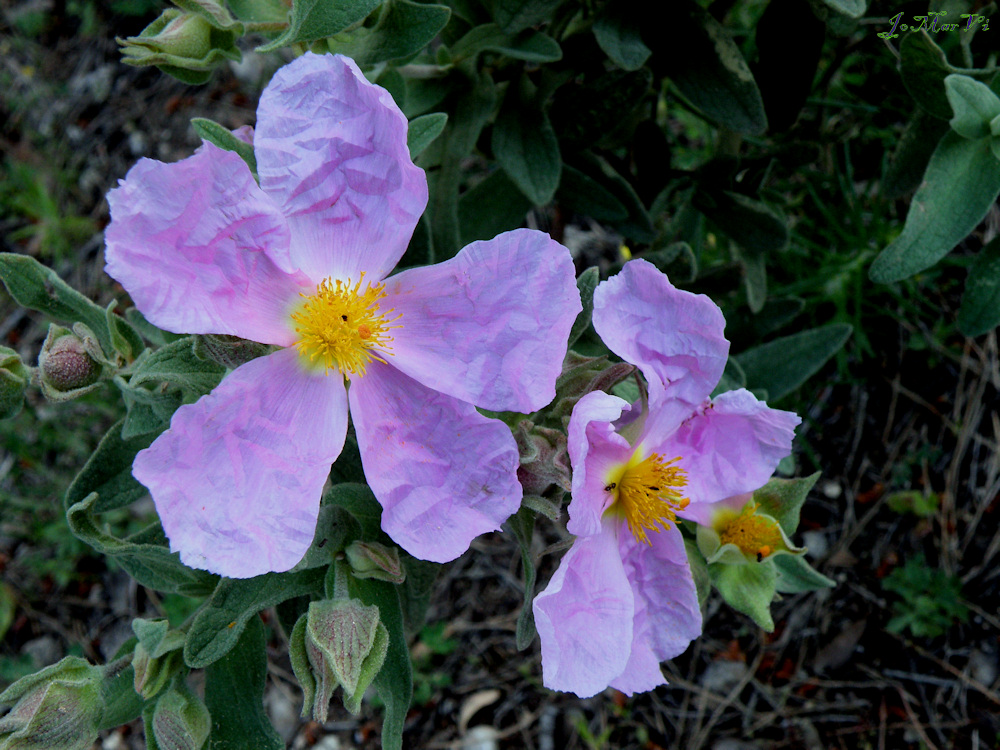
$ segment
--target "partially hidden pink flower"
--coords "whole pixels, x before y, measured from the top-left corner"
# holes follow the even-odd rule
[[[344,443],[350,405],[366,477],[383,508],[382,527],[404,549],[422,559],[444,562],[462,554],[476,535],[496,529],[519,507],[518,452],[509,428],[475,409],[533,411],[552,400],[568,333],[581,307],[569,253],[543,233],[521,229],[467,247],[450,261],[385,278],[402,255],[427,201],[426,175],[409,158],[406,121],[386,90],[368,83],[351,59],[309,53],[279,70],[260,97],[256,130],[237,133],[253,143],[260,186],[240,157],[206,142],[193,156],[170,165],[143,158],[108,197],[113,220],[107,230],[107,272],[125,286],[140,311],[155,325],[173,332],[229,334],[282,348],[231,371],[211,393],[175,412],[169,429],[134,461],[133,475],[150,490],[171,546],[186,564],[236,578],[289,569],[300,560],[313,539],[323,484]]]
[[[674,523],[679,516],[705,523],[714,504],[761,487],[790,449],[798,416],[770,408],[743,389],[708,398],[726,366],[729,344],[723,334],[725,322],[720,310],[708,297],[677,290],[660,271],[646,261],[634,260],[595,290],[593,320],[597,332],[612,352],[639,368],[648,384],[648,407],[598,391],[586,395],[575,405],[569,425],[568,447],[573,473],[568,529],[577,537],[545,589],[534,601],[533,610],[541,644],[544,685],[588,698],[610,685],[630,695],[665,683],[658,664],[681,653],[701,631],[701,614],[682,536]]]

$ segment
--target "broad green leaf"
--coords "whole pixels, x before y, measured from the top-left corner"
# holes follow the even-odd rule
[[[202,140],[209,142],[222,149],[233,152],[240,156],[247,165],[255,179],[257,179],[257,165],[253,146],[237,137],[228,129],[218,123],[206,118],[192,118],[191,125]]]
[[[94,512],[103,512],[127,506],[148,492],[131,474],[132,462],[139,451],[149,446],[153,439],[152,435],[142,435],[128,440],[121,438],[122,419],[114,424],[104,436],[93,453],[67,489],[65,497],[65,508],[69,507],[83,500],[89,495],[96,492],[98,497],[93,507]]]
[[[205,671],[205,703],[211,716],[212,728],[206,750],[284,750],[285,744],[271,725],[264,710],[263,703],[267,666],[263,625],[258,617],[253,617],[238,640],[225,656],[210,664]]]
[[[98,528],[93,517],[93,510],[98,498],[97,493],[92,493],[83,500],[72,505],[67,512],[67,522],[73,534],[102,554],[112,557],[140,584],[161,592],[180,593],[191,596],[200,596],[210,591],[217,577],[206,572],[190,569],[181,563],[177,554],[158,544],[148,542],[144,537],[149,536],[149,532],[141,532],[129,539],[119,539]]]
[[[866,10],[866,0],[824,0],[825,4],[837,12],[852,18],[857,19],[862,17]]]
[[[888,199],[895,199],[913,191],[919,186],[928,163],[936,146],[948,129],[948,123],[932,115],[920,107],[916,107],[895,149],[882,181],[882,194]]]
[[[438,112],[425,115],[415,118],[409,122],[407,138],[407,143],[412,159],[417,156],[441,134],[447,122],[448,117],[446,113]]]
[[[777,401],[800,386],[821,368],[824,363],[840,350],[852,333],[852,328],[849,324],[835,323],[777,339],[746,351],[735,357],[746,376],[746,387],[751,390],[765,389],[771,402]]]
[[[976,257],[969,271],[958,316],[958,327],[963,334],[970,337],[982,335],[1000,325],[1000,238],[994,238]]]
[[[729,191],[713,191],[697,190],[693,197],[693,205],[740,245],[753,253],[763,253],[783,250],[787,246],[789,234],[786,218],[767,204],[743,194]]]
[[[771,562],[760,563],[730,564],[715,563],[708,565],[709,574],[714,586],[731,607],[749,616],[760,627],[769,633],[774,631],[774,623],[769,609],[776,590],[777,572]]]
[[[657,35],[663,37],[653,52],[660,59],[671,81],[687,100],[709,117],[732,130],[745,135],[762,135],[767,128],[767,120],[762,100],[753,76],[739,49],[726,30],[706,11],[692,1],[677,2],[672,8],[670,34]]]
[[[290,6],[281,0],[227,0],[227,4],[235,16],[244,22],[261,23],[283,23],[287,21]]]
[[[498,169],[460,196],[458,207],[462,244],[466,245],[475,240],[488,240],[501,233],[521,226],[532,204],[511,180],[502,169]]]
[[[186,337],[158,349],[140,362],[134,370],[128,385],[135,387],[149,383],[169,383],[178,387],[196,398],[210,391],[218,385],[226,371],[224,367],[214,362],[196,357],[194,350],[194,337]]]
[[[836,582],[815,570],[805,559],[803,555],[777,555],[772,559],[777,573],[776,589],[780,592],[792,594],[819,590],[823,588],[831,588],[836,586]]]
[[[936,117],[946,120],[950,119],[953,114],[946,92],[945,79],[951,74],[962,74],[976,79],[987,80],[993,76],[994,70],[957,69],[948,62],[944,52],[924,30],[914,33],[906,33],[900,41],[900,75],[907,90],[920,107]]]
[[[579,291],[583,308],[575,320],[569,335],[567,347],[571,347],[588,328],[591,324],[593,311],[593,296],[600,279],[599,269],[594,265],[582,272],[577,280],[577,287]]]
[[[772,478],[766,485],[753,493],[753,500],[759,504],[759,512],[770,516],[776,520],[785,534],[790,536],[798,527],[801,507],[804,503],[810,490],[819,478],[821,472],[817,472],[807,477],[791,479]]]
[[[969,140],[949,131],[943,137],[930,160],[921,185],[913,197],[901,235],[880,253],[871,266],[869,277],[877,283],[889,283],[907,278],[933,265],[948,253],[974,229],[1000,195],[1000,170],[990,148],[990,139]]]
[[[102,711],[97,725],[99,730],[111,729],[130,722],[139,717],[143,706],[143,699],[134,690],[134,670],[129,662],[130,656],[116,661],[99,668],[102,674],[102,679],[100,688]]]
[[[601,221],[621,221],[627,219],[629,212],[621,202],[598,182],[579,170],[564,164],[560,183],[556,193],[556,199],[559,204],[580,214]]]
[[[120,376],[116,376],[113,381],[120,389],[127,408],[127,414],[122,426],[122,438],[127,441],[139,436],[159,433],[167,427],[174,412],[183,402],[183,397],[179,389],[170,387],[149,389],[141,386],[134,387],[126,383]]]
[[[522,507],[519,511],[509,518],[504,526],[513,533],[518,542],[521,553],[522,567],[525,579],[524,598],[521,611],[518,618],[516,628],[516,647],[522,651],[530,646],[537,634],[534,621],[532,607],[536,577],[536,571],[531,550],[531,544],[534,530],[535,516],[534,512]]]
[[[975,140],[992,135],[990,125],[991,121],[1000,116],[1000,98],[985,84],[963,75],[952,74],[945,78],[945,88],[948,101],[954,114],[950,121],[951,128],[960,135],[968,139]]]
[[[248,622],[258,621],[257,612],[285,600],[322,591],[324,569],[308,569],[296,572],[270,573],[247,579],[222,579],[211,596],[195,617],[189,628],[184,650],[185,663],[192,668],[205,667],[224,657],[236,644]]]
[[[558,140],[533,86],[526,75],[522,75],[519,83],[512,83],[507,92],[492,132],[492,148],[499,164],[524,195],[536,205],[544,205],[551,201],[559,184],[562,164]]]
[[[555,10],[567,0],[493,0],[493,16],[495,21],[506,34],[515,34],[537,24],[550,20]]]
[[[287,30],[271,42],[257,48],[257,52],[269,52],[297,43],[314,41],[333,36],[364,20],[373,10],[381,4],[382,0],[292,0],[292,7]]]
[[[762,252],[749,250],[739,247],[737,255],[743,266],[744,275],[743,279],[749,310],[755,314],[761,312],[766,302],[767,296],[766,254]]]
[[[417,559],[403,553],[403,562],[406,575],[406,579],[398,588],[406,631],[411,634],[419,631],[425,623],[427,609],[429,605],[435,582],[442,566],[438,564]]]
[[[554,62],[562,59],[562,52],[558,43],[550,37],[540,32],[527,30],[513,36],[503,32],[497,24],[485,24],[474,28],[454,44],[450,50],[453,61],[457,62],[477,55],[483,52],[495,52],[513,58],[535,63]]]
[[[114,350],[107,324],[106,311],[67,284],[51,269],[41,264],[30,256],[11,253],[0,253],[0,277],[11,296],[18,304],[51,317],[59,321],[70,323],[79,321],[87,325],[97,337],[106,354],[110,355]]]
[[[445,5],[426,4],[407,0],[385,0],[380,16],[374,26],[357,28],[329,40],[328,45],[332,52],[344,54],[352,58],[360,65],[372,65],[382,62],[408,57],[421,51],[435,38],[448,22],[452,10]]]
[[[385,713],[382,732],[382,750],[401,750],[403,728],[412,697],[412,675],[409,649],[408,649],[397,587],[386,582],[373,579],[356,579],[352,577],[349,581],[349,591],[351,596],[359,599],[365,604],[379,607],[380,621],[388,630],[389,642],[384,664],[373,682],[380,698],[385,705]]]
[[[595,20],[593,28],[595,36],[601,48],[616,65],[630,71],[639,69],[650,56],[651,50],[643,43],[640,28],[642,17],[626,4],[613,2],[607,4]]]
[[[332,487],[324,494],[323,503],[328,504],[341,508],[349,513],[360,524],[363,541],[376,541],[382,537],[381,526],[381,507],[368,485],[362,484],[341,483]]]

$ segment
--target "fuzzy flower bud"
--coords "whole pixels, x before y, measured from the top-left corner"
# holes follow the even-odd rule
[[[135,648],[132,662],[134,670],[134,690],[145,699],[153,698],[160,693],[170,680],[183,666],[183,657],[182,653],[185,637],[181,631],[171,630],[166,620],[149,621],[137,618],[131,623],[139,641]]]
[[[52,324],[39,355],[39,369],[40,381],[44,395],[51,400],[59,402],[78,397],[94,389],[103,372],[100,347],[92,333],[84,326],[77,324],[74,331]]]
[[[101,712],[100,685],[100,671],[79,657],[67,657],[58,663],[17,681],[0,695],[0,705],[13,703],[13,707],[0,721],[0,750],[41,750],[45,748],[59,748],[63,750],[88,750],[98,735],[97,722]]]
[[[151,725],[146,727],[147,737],[151,731],[159,748],[175,750],[200,750],[206,742],[211,729],[211,717],[204,703],[187,687],[182,679],[178,678],[169,689],[159,697],[152,712]]]
[[[386,581],[396,584],[401,584],[405,579],[406,575],[399,557],[398,548],[387,546],[373,542],[354,541],[345,550],[346,557],[356,578],[372,578]]]
[[[23,403],[23,398],[29,379],[29,371],[15,351],[6,347],[0,346],[0,419],[12,417],[18,413]]]

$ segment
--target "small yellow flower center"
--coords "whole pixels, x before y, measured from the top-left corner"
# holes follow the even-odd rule
[[[645,530],[651,530],[658,533],[676,521],[676,511],[686,508],[690,501],[680,491],[687,483],[686,472],[675,464],[681,459],[677,457],[668,461],[655,452],[644,458],[639,458],[638,451],[626,465],[610,475],[605,490],[614,494],[614,501],[609,510],[623,516],[637,541],[651,545]]]
[[[291,316],[298,339],[295,345],[300,354],[312,364],[323,367],[327,372],[335,367],[345,374],[364,375],[367,364],[372,360],[385,362],[374,350],[389,350],[392,338],[387,331],[400,326],[391,324],[402,316],[390,319],[386,317],[392,310],[380,311],[379,302],[385,295],[383,284],[372,284],[360,293],[364,275],[363,271],[360,280],[352,286],[349,279],[345,282],[328,278],[319,284],[313,296],[301,295],[305,300]]]
[[[738,515],[717,529],[722,544],[732,544],[739,548],[743,554],[749,557],[756,556],[758,562],[772,554],[777,547],[783,546],[781,534],[776,521],[756,515],[757,503],[749,502]]]

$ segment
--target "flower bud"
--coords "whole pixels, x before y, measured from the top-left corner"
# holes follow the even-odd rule
[[[388,631],[380,621],[379,611],[376,606],[367,606],[356,600],[338,599],[310,603],[308,613],[301,617],[293,629],[290,640],[290,655],[294,672],[304,691],[303,718],[312,714],[315,721],[326,722],[331,695],[338,685],[344,688],[344,705],[352,713],[357,713],[364,693],[383,665],[388,647]]]
[[[50,328],[39,356],[40,383],[44,395],[51,400],[59,402],[76,398],[94,389],[104,370],[101,362],[103,355],[95,337],[85,325],[77,324],[72,331],[54,324]]]
[[[23,397],[29,381],[29,371],[15,351],[6,347],[0,346],[0,420],[15,416],[20,410],[23,403]]]
[[[137,37],[132,37],[127,40],[131,44],[149,51],[163,53],[182,58],[197,60],[206,56],[211,49],[211,25],[202,15],[187,13],[177,9],[168,9]],[[124,54],[135,54],[127,46]]]
[[[13,707],[0,721],[0,750],[41,750],[45,748],[59,748],[63,750],[88,750],[98,735],[97,722],[101,712],[100,671],[79,657],[67,657],[58,663],[17,681],[0,695],[0,705],[13,703]]]
[[[183,666],[183,648],[185,637],[183,632],[169,629],[168,623],[164,620],[148,621],[136,618],[132,623],[132,627],[139,641],[135,648],[132,662],[134,671],[134,690],[145,699],[149,699],[160,693],[170,680]]]
[[[406,575],[400,560],[397,547],[389,547],[378,543],[354,541],[345,550],[346,557],[356,578],[370,578],[387,581],[396,584],[400,584],[404,582]]]
[[[534,425],[530,420],[523,420],[516,425],[514,436],[519,450],[520,462],[517,475],[526,495],[542,496],[552,485],[568,492],[571,488],[571,479],[566,435],[561,431]]]
[[[200,750],[206,742],[211,729],[211,716],[206,706],[186,685],[182,678],[177,678],[171,686],[156,702],[150,722],[152,726],[146,726],[147,737],[151,732],[159,748],[166,750]]]

